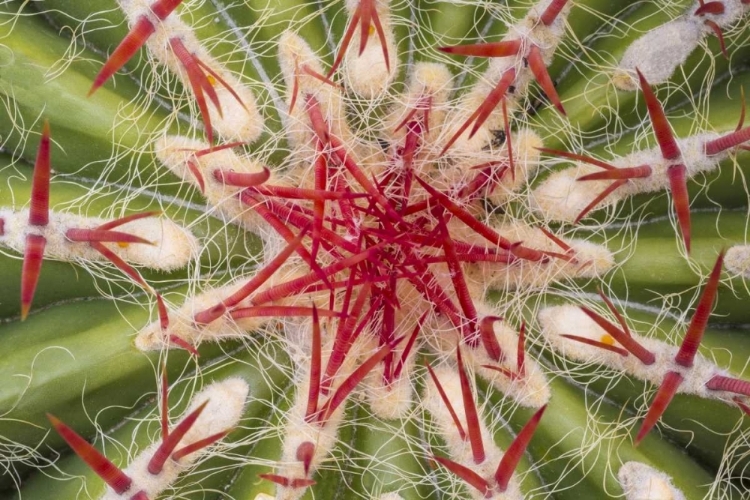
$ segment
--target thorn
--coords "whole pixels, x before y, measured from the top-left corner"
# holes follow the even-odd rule
[[[196,181],[200,190],[201,194],[205,194],[205,181],[202,173],[198,165],[193,158],[189,158],[186,162],[187,167],[189,171]]]
[[[150,500],[145,492],[145,491],[142,490],[130,497],[130,500]]]
[[[213,173],[215,180],[226,185],[244,188],[257,186],[263,184],[270,178],[271,172],[267,167],[263,167],[263,171],[255,173],[242,173],[231,171],[226,171],[218,169],[215,169]]]
[[[541,147],[536,147],[538,151],[552,155],[579,161],[596,166],[597,166],[606,170],[616,170],[617,167],[592,157],[585,155],[572,153],[565,151]]]
[[[535,79],[539,84],[545,94],[557,109],[563,116],[567,116],[553,82],[548,72],[542,56],[540,48],[536,45],[532,45],[527,56],[529,67]]]
[[[305,414],[305,421],[309,422],[316,413],[320,392],[321,377],[322,357],[322,342],[320,325],[317,307],[313,304],[312,309],[312,343],[310,363],[310,380],[308,394],[308,402]],[[309,461],[305,468],[306,475],[309,465]]]
[[[661,104],[656,97],[645,78],[637,67],[636,70],[639,77],[641,89],[642,90],[657,141],[661,150],[663,158],[667,160],[674,160],[680,157],[680,151],[665,115]]]
[[[446,408],[451,416],[456,427],[460,438],[465,441],[467,436],[455,411],[442,386],[433,370],[425,359],[424,364],[427,369]]]
[[[122,244],[128,244],[135,243],[140,244],[155,245],[155,243],[134,235],[127,233],[116,231],[96,229],[88,229],[72,228],[66,231],[65,235],[67,239],[73,242],[106,242]]]
[[[689,197],[687,189],[686,168],[683,164],[668,166],[667,173],[672,195],[673,208],[676,215],[686,250],[689,255],[691,246],[691,223],[690,216]]]
[[[137,271],[111,250],[101,243],[99,242],[93,241],[89,243],[91,247],[97,251],[103,256],[137,283],[145,288],[150,289],[150,288]]]
[[[169,436],[169,421],[168,416],[169,416],[168,393],[168,379],[166,362],[162,364],[161,377],[161,392],[160,396],[161,412],[161,438],[163,442]]]
[[[439,154],[439,156],[443,156],[447,151],[472,123],[475,124],[470,133],[469,138],[473,137],[476,132],[486,120],[506,93],[508,89],[515,79],[516,75],[516,69],[512,67],[505,71],[500,79],[492,91],[488,95],[483,102],[471,116],[466,120],[455,134],[450,139]]]
[[[684,339],[680,348],[675,357],[675,362],[680,365],[688,368],[692,366],[706,327],[717,292],[719,282],[723,263],[724,251],[721,251],[718,256],[692,318]]]
[[[130,487],[132,483],[132,479],[105,457],[89,443],[68,426],[51,414],[47,413],[47,417],[57,432],[83,461],[118,494],[124,494]]]
[[[600,172],[591,173],[578,178],[577,181],[606,180],[624,180],[650,177],[652,173],[652,168],[647,165],[640,165],[642,166],[634,167],[618,168],[614,170],[607,170]]]
[[[196,348],[185,340],[178,336],[171,333],[168,338],[169,342],[174,344],[183,349],[188,351],[188,352],[196,357],[200,357],[200,355]]]
[[[314,455],[315,447],[314,443],[309,441],[305,441],[298,446],[296,453],[296,458],[303,463],[304,470],[306,475],[309,474],[310,466]]]
[[[745,415],[750,416],[750,406],[749,406],[745,403],[738,397],[734,397],[733,400]]]
[[[702,0],[701,0],[700,5],[693,15],[698,16],[702,16],[706,14],[719,15],[725,13],[725,7],[722,1],[711,1],[706,3]]]
[[[508,153],[508,163],[511,174],[512,179],[515,180],[515,163],[513,155],[512,141],[511,136],[511,132],[509,124],[509,116],[507,108],[507,97],[502,100],[503,121],[506,140],[506,144]]]
[[[497,321],[502,321],[503,317],[493,316],[484,316],[479,323],[479,332],[484,346],[490,359],[496,362],[500,362],[503,357],[503,354],[494,332],[493,324]]]
[[[605,199],[617,189],[627,183],[627,179],[622,179],[616,181],[612,183],[606,188],[598,195],[585,207],[581,211],[576,217],[573,224],[577,224],[602,201]]]
[[[227,309],[226,305],[222,302],[215,305],[205,310],[199,312],[195,314],[193,320],[194,324],[199,325],[206,325],[211,323],[215,321],[219,318],[223,316]]]
[[[50,131],[49,122],[45,119],[37,153],[33,174],[29,216],[29,224],[35,226],[46,226],[49,221],[50,166]]]
[[[233,429],[227,429],[194,442],[179,449],[171,455],[172,460],[178,461],[188,455],[212,445],[222,439],[230,433]]]
[[[563,334],[561,336],[568,339],[592,346],[605,350],[611,351],[624,357],[628,357],[629,353],[626,349],[616,346],[585,337],[575,335]]]
[[[603,300],[610,311],[616,318],[621,327],[621,331],[625,333],[628,337],[632,337],[631,333],[628,326],[623,317],[619,312],[610,299],[598,288],[597,291],[599,295]]]
[[[87,95],[88,98],[130,60],[141,47],[145,44],[148,39],[155,31],[155,26],[147,17],[141,16],[136,22],[126,36],[117,47],[107,60],[95,79]]]
[[[712,20],[705,20],[704,24],[710,27],[719,40],[721,51],[725,58],[729,60],[729,56],[727,51],[723,33],[720,26]],[[720,3],[718,2],[711,2],[714,3]]]
[[[360,25],[360,41],[359,56],[363,53],[366,46],[369,35],[370,24],[374,25],[380,41],[387,71],[390,72],[390,64],[386,38],[383,28],[375,8],[375,0],[360,0],[359,4],[350,19],[349,24],[344,36],[332,67],[327,74],[327,78],[330,78],[338,68],[343,60],[344,55],[350,43],[358,24]]]
[[[313,308],[301,306],[291,306],[272,305],[268,306],[252,306],[244,308],[233,309],[230,313],[231,319],[236,320],[249,318],[266,317],[274,318],[297,317],[311,317],[316,313],[325,317],[341,317],[341,313],[334,311],[325,309],[317,310]]]
[[[637,447],[643,439],[654,426],[664,412],[671,401],[684,378],[678,373],[670,370],[666,375],[661,385],[658,390],[636,437],[634,444]]]
[[[705,385],[707,389],[711,390],[732,392],[739,395],[750,396],[750,382],[736,378],[719,375],[714,375]]]
[[[480,465],[485,459],[485,453],[480,428],[479,419],[468,378],[464,366],[461,353],[460,344],[457,347],[457,362],[463,402],[467,425],[467,430],[471,445],[474,462]]]
[[[540,20],[544,25],[549,26],[555,21],[559,14],[566,5],[568,0],[552,0],[540,17]]]
[[[517,347],[517,373],[521,378],[525,377],[525,342],[526,322],[522,320],[521,326],[519,331],[519,335]]]
[[[407,343],[397,364],[394,370],[393,375],[394,380],[399,378],[410,353],[413,348],[417,337],[423,326],[425,320],[429,311],[425,311],[421,316],[407,341]]]
[[[300,488],[306,488],[316,484],[315,480],[296,478],[292,479],[282,476],[274,474],[259,474],[260,478],[270,481],[283,487]]]
[[[145,218],[157,216],[162,214],[162,211],[158,210],[154,210],[156,211],[151,211],[136,213],[107,222],[97,227],[96,229],[103,230],[110,230],[125,224],[128,223]]]
[[[746,115],[746,102],[745,95],[744,86],[741,86],[740,90],[741,94],[741,110],[740,115],[737,126],[735,132],[741,130],[744,124],[745,119]]]
[[[156,0],[150,7],[151,12],[159,19],[163,21],[182,3],[182,0]]]
[[[656,359],[654,354],[642,346],[628,334],[621,330],[611,323],[593,311],[584,306],[580,306],[581,310],[598,325],[608,333],[624,347],[628,351],[635,356],[645,365],[650,365],[654,363]]]
[[[544,405],[533,415],[518,434],[502,457],[494,476],[499,491],[502,492],[506,491],[509,482],[535,431],[548,405]]]
[[[738,146],[747,141],[750,140],[750,127],[747,127],[705,143],[705,151],[708,156],[713,156],[732,148]]]
[[[154,453],[148,464],[147,468],[150,474],[155,475],[160,474],[166,461],[186,434],[192,427],[208,403],[207,400],[198,407],[181,421],[165,439],[163,439],[161,444]]]
[[[481,494],[488,498],[491,496],[491,489],[489,483],[477,473],[468,468],[449,459],[435,455],[433,455],[433,459],[442,465],[454,474],[465,481],[466,483],[480,491]]]
[[[504,41],[443,47],[437,49],[443,52],[454,55],[482,57],[503,57],[514,56],[519,53],[521,46],[521,39]]]
[[[24,259],[22,268],[21,283],[21,321],[25,321],[28,315],[36,290],[42,266],[46,240],[43,236],[34,234],[27,234],[25,242]]]

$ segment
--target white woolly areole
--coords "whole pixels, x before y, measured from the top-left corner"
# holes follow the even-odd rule
[[[0,235],[0,244],[20,253],[24,252],[26,236],[32,234],[43,236],[46,240],[44,258],[64,261],[81,262],[93,261],[100,262],[109,261],[86,242],[75,242],[68,239],[65,233],[70,229],[94,229],[109,221],[101,218],[86,217],[70,213],[50,211],[48,226],[34,226],[29,224],[29,210],[14,211],[9,209],[0,209],[0,219],[4,220],[4,234]],[[171,271],[184,267],[196,254],[199,247],[197,239],[186,229],[166,218],[151,217],[128,222],[112,230],[122,232],[146,239],[155,244],[129,243],[120,245],[116,243],[102,243],[127,262],[158,270]]]
[[[683,493],[673,486],[671,478],[666,474],[654,468],[642,463],[632,461],[624,463],[618,473],[618,479],[625,493],[626,500],[685,500]]]
[[[208,400],[207,405],[192,427],[177,445],[176,450],[236,426],[242,416],[249,391],[248,385],[242,378],[234,377],[209,385],[193,397],[190,405],[179,421]],[[181,473],[189,469],[208,450],[204,448],[188,455],[178,461],[168,458],[160,474],[154,475],[148,471],[148,464],[161,443],[161,440],[142,451],[123,472],[134,481],[127,494],[134,494],[143,490],[149,498],[155,498],[172,484]],[[109,487],[100,500],[122,500],[123,497]]]
[[[685,165],[687,178],[692,178],[701,173],[715,170],[721,161],[728,157],[728,153],[724,152],[711,156],[705,155],[705,144],[721,136],[716,133],[706,133],[676,140],[683,158],[677,160],[665,160],[658,147],[642,151],[634,152],[626,156],[607,161],[610,165],[620,168],[635,167],[649,164],[653,172],[649,177],[632,179],[611,193],[592,210],[604,208],[636,194],[660,191],[670,187],[667,171],[670,166],[680,163]],[[552,173],[541,185],[534,190],[530,199],[531,207],[549,220],[573,222],[581,211],[614,181],[610,180],[576,181],[576,179],[588,174],[603,171],[598,167],[579,162],[576,166]]]
[[[745,278],[750,278],[750,245],[735,245],[728,249],[724,258],[724,265],[731,273],[740,275]]]
[[[424,402],[425,407],[430,413],[441,437],[445,441],[449,459],[469,468],[488,481],[492,488],[495,484],[494,475],[503,455],[502,451],[494,444],[494,440],[479,414],[479,425],[485,452],[485,460],[480,464],[475,464],[469,439],[462,440],[451,416],[432,379],[430,377],[426,383]],[[438,367],[433,369],[465,432],[467,432],[466,416],[463,401],[459,377],[456,368]],[[523,495],[514,474],[511,478],[506,491],[502,493],[492,491],[492,498],[500,500],[523,500]],[[477,500],[486,498],[475,488],[465,485],[472,497]]]
[[[375,8],[384,32],[388,53],[390,72],[386,66],[380,38],[373,24],[369,30],[369,34],[365,48],[361,55],[359,54],[360,26],[358,22],[342,63],[345,83],[347,87],[360,96],[367,98],[373,98],[385,91],[397,74],[397,49],[391,25],[389,1],[385,0],[372,0],[375,4]],[[346,7],[350,14],[350,19],[361,0],[347,0]]]
[[[205,186],[204,196],[211,206],[230,222],[239,224],[254,233],[267,226],[264,221],[252,208],[241,201],[238,195],[244,188],[226,185],[214,178],[214,171],[218,169],[226,172],[233,171],[239,173],[261,173],[264,167],[253,159],[239,156],[231,148],[209,153],[195,158],[195,152],[209,148],[208,143],[182,136],[172,136],[166,135],[154,143],[155,153],[160,162],[185,181],[189,182],[197,187],[198,183],[188,166],[188,160],[192,160],[202,175]],[[268,183],[279,185],[279,179],[272,173]]]
[[[612,338],[577,306],[569,305],[543,308],[537,315],[544,337],[556,351],[567,358],[586,363],[600,364],[659,386],[668,372],[673,371],[678,373],[684,378],[676,392],[694,395],[705,398],[731,402],[733,394],[707,389],[705,385],[714,376],[719,375],[731,377],[730,373],[720,369],[705,357],[698,352],[690,369],[677,364],[674,360],[679,348],[656,339],[641,336],[631,330],[632,338],[655,355],[656,361],[650,365],[645,365],[633,355],[623,356],[619,354],[562,337],[563,334],[574,335],[600,341]]]
[[[146,43],[149,53],[160,63],[166,66],[173,73],[179,77],[184,88],[192,89],[187,72],[174,54],[170,46],[170,40],[175,37],[181,39],[186,49],[222,78],[239,97],[244,107],[239,103],[223,85],[210,79],[220,103],[221,113],[217,111],[206,95],[207,104],[212,125],[221,136],[230,141],[252,142],[257,139],[263,130],[263,120],[257,108],[254,95],[237,77],[211,56],[203,46],[190,27],[179,18],[177,12],[173,12],[162,22],[150,11],[153,0],[118,0],[120,7],[127,17],[130,28],[143,16],[150,20],[155,30]]]
[[[704,23],[708,20],[714,21],[720,28],[728,28],[737,21],[750,9],[750,5],[742,5],[741,0],[721,0],[724,10],[723,14],[709,14],[698,16],[694,14],[701,4],[696,1],[686,13],[678,18],[652,29],[633,42],[626,50],[613,76],[614,85],[623,90],[637,90],[639,86],[636,70],[637,67],[652,86],[667,81],[673,74],[678,66],[682,65],[703,39],[708,35],[713,34],[711,27]]]
[[[567,17],[573,5],[569,1],[550,26],[543,24],[539,18],[553,0],[544,0],[531,8],[525,17],[509,29],[501,41],[522,40],[521,48],[516,56],[491,58],[484,74],[471,91],[462,98],[455,113],[451,113],[447,125],[443,131],[441,146],[449,140],[472,114],[477,110],[508,69],[515,68],[516,76],[511,88],[506,94],[508,113],[513,114],[518,108],[518,103],[526,94],[529,83],[534,80],[532,72],[524,60],[530,47],[535,46],[539,47],[542,58],[547,67],[551,62],[557,47],[564,36]],[[448,153],[452,156],[470,155],[485,147],[492,139],[492,130],[503,130],[503,117],[502,106],[498,105],[470,140],[468,137],[474,123],[466,129],[451,147]]]
[[[377,500],[403,500],[403,499],[399,494],[392,492],[388,493],[386,493],[379,496]]]

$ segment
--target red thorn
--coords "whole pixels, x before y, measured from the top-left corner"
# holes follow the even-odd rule
[[[29,216],[29,224],[36,226],[46,226],[49,221],[50,164],[50,131],[49,122],[45,119],[37,153],[33,175]]]
[[[359,56],[363,53],[366,46],[369,35],[369,27],[373,24],[379,37],[387,71],[390,72],[390,65],[385,33],[375,8],[374,0],[360,0],[360,1],[355,11],[350,18],[349,25],[345,33],[335,60],[327,76],[329,78],[333,75],[343,60],[344,55],[349,45],[358,24],[360,25],[360,41]]]
[[[189,158],[186,163],[188,170],[192,174],[198,185],[199,189],[202,194],[205,193],[205,181],[202,172],[193,158]]]
[[[159,210],[154,211],[150,211],[137,213],[133,214],[110,221],[100,225],[95,229],[104,230],[111,230],[122,225],[138,220],[151,217],[157,216],[163,213]]]
[[[695,12],[694,15],[697,16],[702,16],[706,14],[710,14],[717,15],[725,13],[725,7],[722,1],[711,1],[706,3],[701,0],[701,4]]]
[[[197,150],[189,148],[180,149],[183,151],[194,151],[194,156],[198,158],[214,153],[238,147],[245,145],[244,141],[236,141],[223,144],[219,146],[210,145],[209,147]]]
[[[580,306],[581,310],[598,325],[608,333],[624,347],[628,351],[635,356],[645,365],[652,365],[655,361],[655,355],[642,346],[628,334],[621,330],[611,323],[593,311],[584,306]]]
[[[295,59],[295,70],[293,76],[290,104],[289,103],[288,115],[291,116],[297,101],[299,92],[299,78],[298,63]]]
[[[226,307],[231,308],[235,306],[245,299],[267,281],[293,253],[297,251],[310,228],[306,227],[277,255],[263,268],[255,274],[255,276],[239,289],[222,302]]]
[[[449,54],[456,55],[480,57],[503,57],[514,56],[519,53],[521,46],[521,39],[485,43],[462,45],[455,46],[439,47],[438,50]]]
[[[310,363],[310,378],[308,394],[308,401],[305,416],[305,421],[310,421],[317,411],[317,407],[320,393],[322,358],[322,342],[320,325],[317,307],[313,304],[312,323],[312,345]],[[305,470],[307,474],[307,469],[308,463]]]
[[[578,178],[577,181],[606,180],[624,180],[638,178],[645,178],[651,176],[652,172],[652,168],[648,165],[643,165],[636,167],[618,168],[615,170],[607,170],[600,172],[591,173]]]
[[[149,498],[145,492],[145,491],[142,490],[130,497],[130,500],[149,500]]]
[[[317,310],[313,308],[300,306],[289,306],[272,305],[268,306],[254,306],[232,310],[230,314],[233,320],[261,317],[281,318],[288,317],[311,317],[317,312],[320,316],[329,317],[339,317],[342,315],[335,311],[325,309]]]
[[[137,283],[146,288],[149,288],[147,284],[134,268],[133,268],[115,253],[100,242],[93,241],[89,243],[91,247],[97,251],[103,256]]]
[[[155,25],[145,16],[141,16],[136,22],[126,36],[117,47],[107,60],[94,81],[87,95],[90,96],[131,59],[140,48],[145,44],[148,39],[155,31]]]
[[[425,361],[424,363],[438,391],[438,393],[443,401],[457,429],[460,438],[465,441],[467,436],[453,407],[436,375],[430,365]]]
[[[322,426],[345,400],[351,392],[371,370],[391,352],[394,346],[400,342],[400,338],[390,344],[385,344],[374,354],[363,363],[345,380],[341,384],[330,398],[326,402],[319,413],[318,421]]]
[[[162,442],[155,452],[148,464],[147,468],[150,474],[155,475],[160,474],[166,461],[179,443],[185,435],[192,427],[208,403],[208,401],[206,401],[184,418]]]
[[[642,90],[657,141],[661,150],[663,158],[667,160],[674,160],[680,157],[681,153],[665,115],[661,104],[656,97],[645,78],[637,67],[636,70],[639,77],[641,89]]]
[[[24,321],[27,317],[35,294],[41,270],[46,243],[46,239],[42,236],[33,234],[27,234],[25,242],[24,259],[22,268],[21,283],[21,321]]]
[[[211,323],[219,318],[223,316],[227,309],[226,305],[223,303],[219,303],[205,310],[199,312],[194,315],[193,322],[197,325],[206,325]]]
[[[185,340],[171,333],[168,338],[169,342],[174,344],[183,349],[186,350],[194,356],[199,357],[200,355],[196,348]]]
[[[577,224],[591,211],[602,201],[615,191],[617,189],[627,183],[627,179],[623,179],[615,181],[606,188],[598,195],[585,207],[581,211],[576,217],[573,224]]]
[[[230,433],[232,429],[228,429],[214,434],[185,446],[175,451],[171,456],[172,460],[178,461],[188,455],[210,446],[223,438]]]
[[[283,487],[300,488],[305,488],[317,484],[314,480],[299,478],[290,479],[286,477],[274,474],[259,474],[260,478],[270,481]]]
[[[198,58],[194,56],[196,63],[205,71],[211,76],[223,87],[224,87],[245,111],[249,111],[247,107],[235,90],[231,87],[227,81],[219,75],[219,74]],[[221,115],[221,110],[217,102],[216,107]]]
[[[723,262],[724,252],[722,251],[718,256],[692,318],[684,339],[680,348],[675,357],[675,362],[680,365],[686,367],[692,367],[695,356],[697,352],[705,330],[717,292]]]
[[[498,366],[490,365],[480,365],[484,368],[498,372],[510,379],[512,382],[520,378],[519,374],[510,370],[507,368]]]
[[[118,494],[124,494],[130,487],[132,483],[132,479],[105,457],[89,443],[68,426],[51,414],[47,413],[47,417],[57,432],[83,461]]]
[[[517,346],[517,372],[520,377],[525,377],[525,342],[526,322],[522,320],[521,326],[519,332],[519,336]]]
[[[543,234],[564,251],[567,253],[573,252],[573,248],[560,238],[547,229],[543,227],[539,227],[539,228]]]
[[[296,453],[296,458],[303,463],[304,470],[306,475],[309,474],[310,466],[314,455],[315,447],[314,443],[309,441],[305,441],[298,446]]]
[[[467,430],[472,449],[473,458],[476,464],[481,464],[485,459],[485,453],[481,433],[478,414],[476,408],[467,374],[466,375],[461,353],[460,346],[457,346],[457,363],[461,387],[462,397],[467,424]]]
[[[534,433],[546,409],[547,405],[540,408],[530,419],[525,425],[513,441],[503,456],[497,469],[494,476],[499,491],[503,492],[506,490],[510,480]]]
[[[0,219],[0,236],[3,236],[5,233],[4,227],[5,223],[5,220],[1,218]]]
[[[738,397],[734,397],[733,400],[745,415],[750,416],[750,406],[749,406],[745,403]]]
[[[494,88],[476,110],[460,127],[443,148],[439,155],[442,156],[464,132],[474,122],[474,126],[469,134],[469,138],[473,137],[476,132],[486,120],[497,105],[504,96],[516,77],[516,69],[512,67],[505,71],[500,79]]]
[[[508,161],[509,167],[511,174],[512,179],[515,180],[515,162],[513,154],[513,149],[512,145],[511,132],[509,122],[509,116],[507,108],[507,100],[505,97],[502,102],[503,119],[504,129],[506,139],[506,143],[508,154]]]
[[[689,197],[687,189],[686,168],[683,164],[668,166],[667,173],[672,195],[673,206],[680,228],[682,236],[687,252],[690,253],[691,243],[691,223],[690,216]]]
[[[311,123],[312,128],[320,143],[324,145],[328,145],[330,138],[330,132],[327,124],[322,114],[319,103],[313,95],[306,95],[305,104],[307,113]]]
[[[161,392],[160,396],[161,414],[161,437],[162,441],[168,437],[169,433],[169,422],[168,415],[169,417],[168,394],[168,378],[166,366],[166,363],[163,363],[161,373]]]
[[[553,82],[548,72],[542,56],[540,48],[536,45],[532,45],[527,56],[529,67],[535,79],[539,84],[545,94],[557,109],[563,116],[567,116]]]
[[[429,311],[425,311],[421,316],[408,339],[401,356],[394,370],[393,375],[394,380],[399,378],[410,353],[412,350],[419,332],[420,332]]]
[[[321,82],[339,90],[343,90],[341,86],[337,84],[329,78],[317,72],[304,63],[301,68],[301,71],[309,76],[313,77]]]
[[[615,170],[617,167],[592,157],[585,155],[572,153],[565,151],[541,147],[535,148],[544,153],[550,154],[550,155],[562,157],[586,163],[597,166],[606,170]]]
[[[216,180],[226,185],[244,188],[257,186],[263,184],[270,178],[271,172],[267,167],[263,167],[263,171],[256,173],[242,173],[231,171],[225,171],[218,169],[214,170],[213,175]]]
[[[721,27],[717,23],[712,20],[707,20],[703,23],[710,27],[719,40],[720,46],[722,53],[726,59],[730,59],[729,58],[723,34]],[[711,2],[714,3],[720,3],[718,2]]]
[[[552,0],[540,17],[540,20],[544,25],[549,26],[555,21],[559,14],[566,5],[568,0]]]
[[[750,127],[747,127],[705,143],[705,151],[708,156],[712,156],[718,154],[734,147],[739,146],[750,139]]]
[[[449,459],[435,455],[433,459],[442,465],[454,474],[465,481],[466,483],[480,491],[486,498],[490,498],[491,494],[491,489],[489,483],[477,473],[466,467]]]
[[[626,357],[630,354],[626,349],[612,345],[607,344],[596,340],[585,337],[575,335],[563,334],[561,336],[568,339],[595,347],[613,352],[622,356]]]
[[[159,19],[163,21],[182,3],[182,0],[156,0],[150,7],[151,12]]]
[[[666,409],[684,378],[678,372],[670,371],[666,375],[662,383],[657,392],[638,433],[635,440],[634,445],[637,446],[654,426]]]
[[[497,316],[486,316],[481,319],[479,323],[479,331],[483,344],[488,355],[494,362],[499,362],[503,356],[503,354],[495,335],[493,326],[494,322],[503,320],[502,318]]]
[[[90,229],[72,228],[66,231],[65,235],[67,239],[73,242],[100,242],[123,243],[136,243],[141,244],[154,245],[154,243],[143,238],[127,233],[115,231],[96,229]]]
[[[188,75],[188,79],[205,125],[208,142],[213,144],[213,129],[211,123],[211,119],[205,98],[204,91],[209,97],[221,115],[221,109],[217,94],[198,64],[197,59],[193,54],[189,52],[179,37],[172,37],[169,41],[170,47]]]
[[[707,389],[711,390],[732,392],[732,393],[746,396],[750,396],[750,382],[736,378],[719,375],[714,375],[705,385]]]
[[[601,290],[602,289],[597,289],[598,294],[603,300],[610,311],[616,318],[621,327],[621,331],[625,333],[628,337],[632,337],[631,333],[623,316],[619,312],[612,302]]]
[[[746,101],[745,97],[744,86],[740,88],[741,96],[741,110],[740,115],[737,126],[735,130],[736,132],[742,129],[745,120],[746,114]]]

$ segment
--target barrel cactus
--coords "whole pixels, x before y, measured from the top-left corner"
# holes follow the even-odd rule
[[[750,4],[744,0],[637,2],[562,0],[484,2],[104,0],[3,0],[0,4],[0,248],[0,376],[0,488],[3,498],[253,499],[592,498],[661,499],[748,498],[750,463],[749,276],[747,159],[750,129],[744,127]]]

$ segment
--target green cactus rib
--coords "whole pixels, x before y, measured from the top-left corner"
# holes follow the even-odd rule
[[[198,358],[180,349],[145,354],[134,347],[135,334],[158,317],[155,297],[107,265],[45,261],[31,315],[24,323],[19,320],[22,255],[0,248],[0,498],[44,500],[100,498],[107,487],[50,428],[44,414],[53,413],[124,469],[139,452],[159,439],[158,383],[163,362],[167,367],[172,424],[183,413],[193,394],[212,382],[238,376],[249,382],[250,394],[238,426],[158,498],[267,500],[277,494],[276,486],[258,475],[275,473],[282,458],[287,420],[304,376],[309,345],[292,345],[276,324],[227,343],[201,343]],[[634,460],[666,473],[686,498],[747,499],[750,421],[736,405],[678,393],[654,429],[637,448],[632,442],[657,387],[597,363],[580,364],[551,349],[535,319],[541,307],[568,304],[601,306],[598,288],[615,299],[634,332],[678,346],[718,252],[747,242],[749,152],[739,151],[707,176],[688,180],[693,237],[689,258],[678,246],[668,193],[639,194],[613,208],[594,213],[579,226],[546,224],[555,234],[606,246],[614,255],[614,268],[603,277],[548,284],[539,290],[486,291],[489,303],[509,303],[507,324],[528,323],[527,356],[541,364],[553,397],[515,475],[525,498],[624,498],[625,492],[617,477],[621,465]],[[0,0],[0,208],[24,208],[30,195],[32,167],[42,119],[50,120],[53,138],[51,208],[96,216],[154,210],[186,227],[206,245],[187,268],[165,274],[137,269],[172,308],[196,293],[257,272],[267,235],[255,234],[212,210],[202,196],[155,159],[153,142],[166,133],[204,138],[205,128],[190,93],[142,50],[90,98],[85,96],[101,66],[127,32],[127,21],[114,0]],[[616,91],[610,73],[628,46],[645,32],[686,12],[694,1],[648,2],[576,0],[567,23],[566,38],[548,69],[568,115],[563,118],[533,84],[523,109],[511,122],[514,129],[532,128],[547,148],[591,154],[605,161],[656,145],[641,93]],[[207,43],[206,50],[251,87],[265,120],[260,140],[237,149],[260,157],[279,173],[289,169],[285,93],[277,44],[280,33],[292,28],[330,65],[349,20],[342,2],[185,0],[175,12]],[[449,445],[422,399],[431,380],[420,363],[410,374],[415,400],[406,418],[385,419],[374,414],[361,390],[348,399],[334,449],[311,477],[315,482],[300,498],[342,498],[424,499],[473,498],[471,488],[431,459],[448,455]],[[400,69],[388,96],[400,95],[407,86],[408,68],[416,62],[442,62],[453,72],[460,96],[483,79],[488,60],[444,55],[436,47],[499,40],[535,1],[511,0],[500,3],[415,1],[390,3]],[[667,83],[654,88],[677,138],[705,131],[733,132],[739,117],[741,88],[750,88],[748,28],[744,23],[725,33],[731,58],[723,59],[715,36],[697,49]],[[725,271],[699,353],[732,376],[748,380],[750,292],[747,279]],[[475,377],[473,397],[497,447],[505,451],[535,411],[518,405],[481,377]],[[347,117],[364,141],[374,142],[391,102],[348,96]],[[544,214],[530,212],[526,194],[552,171],[570,164],[542,154],[542,167],[500,212],[528,223],[545,226]],[[424,348],[416,356],[436,364],[448,355]]]

